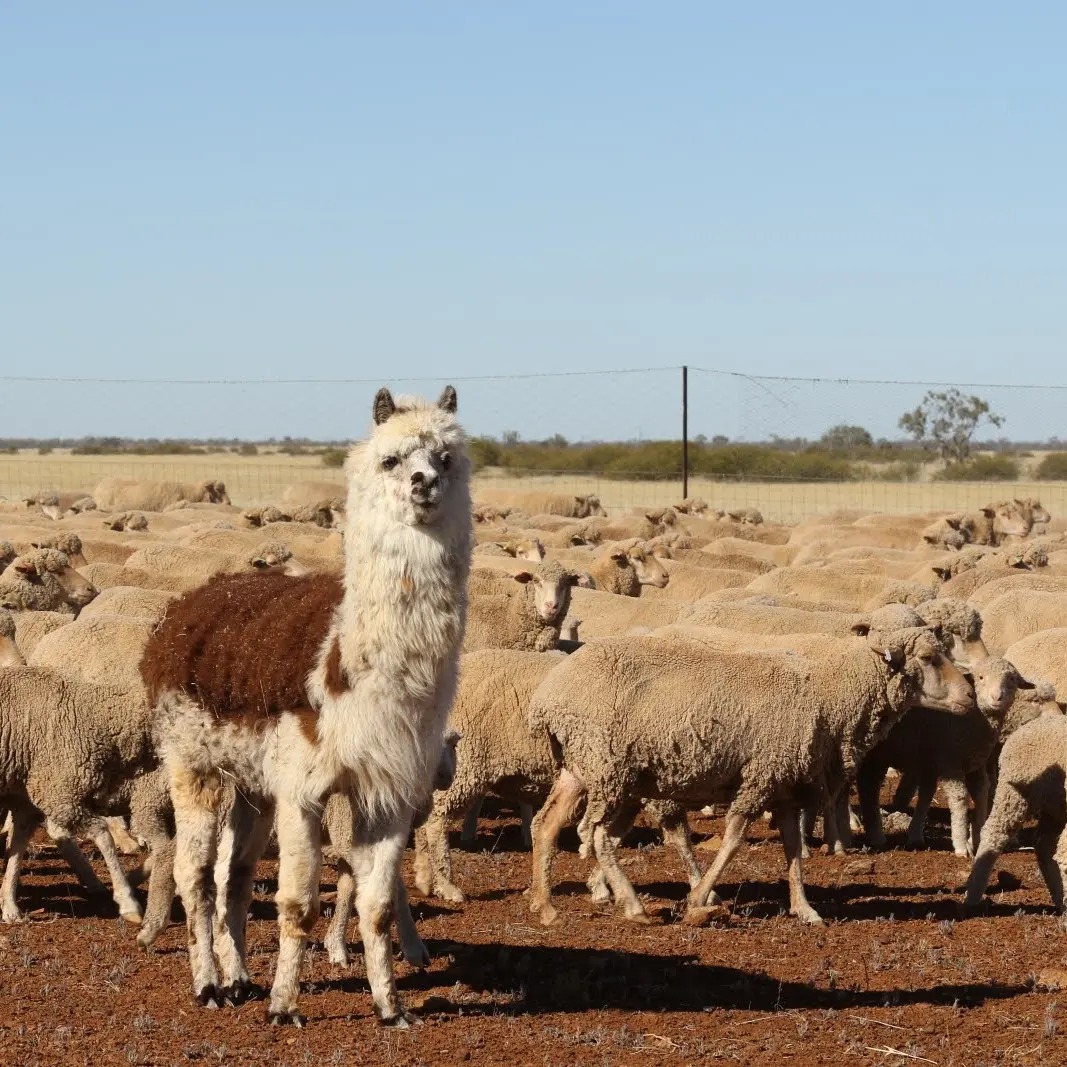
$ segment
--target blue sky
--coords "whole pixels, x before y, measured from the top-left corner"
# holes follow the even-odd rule
[[[7,5],[0,17],[0,337],[5,373],[190,378],[435,378],[530,372],[694,365],[763,374],[1036,383],[1061,381],[1067,328],[1067,77],[1063,62],[1067,8],[1060,4],[732,5],[713,3],[188,3],[178,6],[56,3]],[[374,386],[269,388],[5,385],[8,434],[88,433],[360,436]],[[472,383],[459,397],[472,430],[623,438],[673,433],[678,414],[675,374],[618,379],[576,378],[537,383]],[[761,388],[707,385],[695,433],[818,433],[833,421],[862,421],[884,434],[923,391],[822,393],[790,388],[764,409]],[[1064,432],[1062,395],[996,395],[1010,436]]]

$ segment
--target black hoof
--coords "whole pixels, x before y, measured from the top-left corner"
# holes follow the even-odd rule
[[[307,1024],[307,1018],[295,1012],[276,1012],[270,1011],[268,1014],[268,1020],[272,1026],[293,1026],[298,1028],[302,1028]]]
[[[199,1006],[217,1010],[222,1000],[220,992],[216,986],[212,984],[207,986],[196,995],[196,1001]]]
[[[250,1000],[257,999],[262,993],[262,988],[247,980],[233,982],[220,990],[223,1001],[226,1005],[236,1007]]]

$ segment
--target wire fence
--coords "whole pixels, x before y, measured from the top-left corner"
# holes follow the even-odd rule
[[[6,398],[5,438],[137,437],[141,438],[344,441],[362,436],[368,427],[370,400],[382,379],[161,380],[0,376]],[[609,371],[389,380],[394,392],[433,395],[450,380],[458,386],[461,418],[471,434],[512,441],[623,442],[679,441],[682,422],[681,367]],[[771,377],[690,367],[688,375],[688,432],[693,445],[814,439],[841,423],[863,426],[873,438],[900,439],[897,419],[919,403],[927,390],[948,387],[948,383]],[[1040,481],[1033,476],[1041,454],[1019,456],[1017,481],[957,482],[892,481],[876,469],[844,479],[689,475],[688,491],[721,508],[757,507],[767,519],[788,522],[840,509],[898,512],[971,509],[1008,496],[1036,496],[1057,515],[1067,513],[1067,482]],[[311,480],[343,486],[343,473],[317,454],[295,455],[260,447],[258,455],[238,455],[234,449],[186,455],[74,455],[59,447],[40,455],[34,448],[0,454],[0,496],[15,500],[43,490],[92,493],[99,481],[112,477],[191,482],[222,479],[235,503],[246,506],[275,502],[290,483]],[[682,469],[652,473],[619,469],[583,471],[485,467],[476,476],[475,494],[485,488],[550,488],[558,493],[597,494],[609,510],[664,506],[683,496]],[[1003,419],[1003,426],[979,430],[975,436],[1058,444],[1067,402],[1067,388],[1057,385],[1036,387],[959,383],[959,390],[983,396]]]

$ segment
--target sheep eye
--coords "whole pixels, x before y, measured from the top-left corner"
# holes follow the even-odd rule
[[[399,462],[399,458],[393,454],[382,458],[381,465],[382,469],[387,471],[395,468]]]

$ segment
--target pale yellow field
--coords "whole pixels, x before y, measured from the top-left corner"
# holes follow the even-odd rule
[[[91,491],[101,479],[111,476],[194,482],[209,479],[223,479],[234,503],[243,506],[276,502],[285,486],[301,479],[343,483],[343,471],[323,466],[319,456],[290,456],[274,452],[248,458],[225,452],[200,456],[75,456],[59,451],[43,457],[34,452],[0,456],[0,498],[17,499],[42,489]],[[1015,496],[1037,496],[1057,517],[1067,513],[1067,482],[988,483],[892,483],[888,482],[802,483],[715,482],[696,478],[690,480],[689,493],[720,507],[754,506],[770,521],[791,522],[844,507],[883,512],[919,512],[939,509],[958,510],[978,507],[991,500]],[[565,493],[597,493],[608,510],[664,506],[682,498],[681,480],[644,481],[607,479],[589,475],[505,476],[489,470],[475,477],[475,496],[481,487],[545,489]]]

